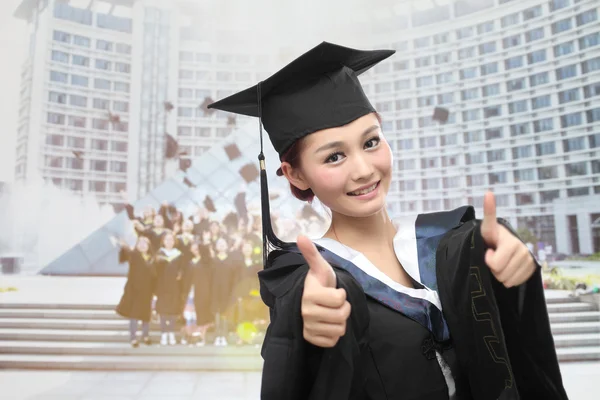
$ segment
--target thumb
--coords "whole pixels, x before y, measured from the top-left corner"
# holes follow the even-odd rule
[[[303,235],[299,235],[297,239],[297,243],[300,250],[309,265],[309,274],[312,274],[321,285],[325,287],[336,288],[336,275],[331,266],[321,255],[312,241],[307,237]]]
[[[496,214],[496,205],[495,198],[494,194],[490,191],[485,193],[483,205],[484,211],[484,217],[483,221],[481,225],[481,234],[483,239],[487,245],[494,247],[498,243],[499,229]]]

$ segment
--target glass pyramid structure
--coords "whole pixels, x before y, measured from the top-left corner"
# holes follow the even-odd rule
[[[222,144],[215,146],[193,161],[191,166],[186,172],[180,171],[133,204],[136,216],[141,215],[145,206],[151,205],[158,209],[161,203],[166,202],[172,203],[181,210],[186,218],[193,214],[197,208],[202,206],[206,195],[211,197],[217,210],[210,218],[221,221],[225,215],[235,210],[234,198],[242,190],[246,192],[246,203],[250,214],[260,215],[260,190],[259,177],[247,183],[239,172],[243,167],[252,164],[258,169],[258,155],[260,151],[260,142],[256,120],[248,120],[248,124],[237,128]],[[123,238],[131,244],[135,243],[134,231],[125,211],[122,211],[111,220],[43,268],[39,274],[50,275],[118,276],[127,275],[127,265],[118,263],[118,249],[113,238]],[[264,137],[265,154],[271,200],[271,211],[285,218],[294,218],[305,204],[293,197],[289,189],[289,185],[285,177],[276,177],[276,171],[280,164],[279,159],[265,132]],[[240,151],[236,158],[231,159],[225,148],[234,143]]]

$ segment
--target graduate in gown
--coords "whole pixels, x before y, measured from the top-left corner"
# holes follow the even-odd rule
[[[119,263],[127,262],[129,266],[124,292],[116,310],[119,315],[129,319],[130,323],[130,339],[132,347],[138,347],[137,330],[140,322],[142,325],[142,340],[147,345],[151,344],[149,333],[150,324],[152,312],[152,302],[155,288],[156,278],[156,273],[153,256],[153,252],[151,248],[149,239],[143,236],[138,238],[135,248],[131,249],[126,242],[120,242]]]
[[[182,264],[183,272],[182,270],[181,287],[181,307],[182,313],[188,298],[192,285],[192,280],[193,280],[190,262],[193,256],[191,250],[192,245],[196,239],[193,233],[194,226],[192,221],[186,219],[182,226],[182,233],[176,236],[176,247],[181,251],[183,259]]]
[[[180,283],[183,271],[183,256],[181,251],[175,247],[175,236],[169,230],[162,236],[162,246],[157,253],[155,260],[157,275],[157,295],[156,310],[160,317],[161,329],[161,345],[176,345],[176,340],[175,336],[176,320],[177,316],[181,313],[181,288]]]
[[[539,266],[508,224],[497,218],[493,193],[486,193],[483,220],[476,220],[472,207],[415,216],[395,227],[386,211],[386,197],[392,177],[392,153],[381,129],[380,118],[363,92],[358,76],[394,53],[388,50],[362,51],[323,42],[259,84],[214,103],[208,107],[259,118],[260,134],[263,124],[282,163],[277,173],[287,178],[294,196],[306,202],[316,197],[331,210],[332,222],[324,237],[314,243],[300,235],[295,243],[281,241],[274,233],[271,225],[266,168],[263,152],[259,153],[261,186],[264,268],[259,274],[262,300],[269,306],[271,322],[261,351],[264,359],[261,399],[459,400],[466,399],[566,399],[546,311]]]
[[[154,218],[152,225],[145,225],[138,221],[133,221],[133,225],[135,230],[138,235],[145,236],[149,238],[153,249],[159,249],[162,245],[162,240],[165,233],[170,231],[164,227],[164,219],[162,215],[158,214]]]
[[[195,242],[192,245],[191,249],[193,256],[190,262],[190,268],[192,272],[194,299],[194,307],[196,315],[196,322],[200,336],[197,346],[203,346],[206,342],[206,333],[208,329],[214,322],[214,316],[211,311],[212,277],[212,255],[209,245]]]
[[[237,259],[232,256],[229,252],[229,248],[226,239],[222,237],[216,240],[215,245],[215,254],[212,261],[211,298],[210,310],[215,317],[215,327],[216,333],[215,346],[225,346],[228,344],[226,338],[229,330],[228,311],[232,301],[231,295],[236,274]]]

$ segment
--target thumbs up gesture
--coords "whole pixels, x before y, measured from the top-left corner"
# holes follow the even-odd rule
[[[481,234],[484,241],[490,248],[485,255],[485,261],[496,279],[508,288],[519,285],[527,281],[531,276],[535,270],[535,260],[524,243],[503,226],[497,222],[496,213],[496,206],[494,194],[488,190],[484,198],[484,217],[481,227]]]
[[[336,289],[337,279],[332,267],[319,253],[310,239],[304,236],[299,236],[297,240],[298,246],[309,266],[309,270],[305,280],[301,306],[301,312],[303,319],[303,335],[305,340],[319,347],[333,347],[346,332],[346,323],[351,311],[350,303],[346,299],[346,293],[344,289]]]

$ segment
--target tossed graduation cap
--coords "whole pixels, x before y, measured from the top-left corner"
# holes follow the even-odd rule
[[[184,172],[185,172],[191,167],[192,163],[192,161],[188,158],[180,158],[179,161],[179,169]]]
[[[234,205],[237,213],[242,219],[247,220],[248,216],[248,213],[246,201],[246,192],[241,191],[237,194],[234,199]]]
[[[254,163],[249,163],[245,165],[239,170],[239,174],[242,176],[246,183],[250,183],[259,177],[260,174],[258,169]]]
[[[213,213],[217,211],[215,207],[214,203],[211,197],[207,195],[204,200],[203,203],[203,204],[207,211],[212,212],[214,212]]]
[[[241,153],[238,147],[235,143],[228,145],[224,147],[224,149],[230,161],[232,161],[240,157]]]
[[[210,108],[211,102],[212,104],[214,100],[210,97],[206,97],[203,102],[203,103],[200,104],[200,108],[204,111],[205,115],[212,115],[214,112],[214,110],[210,109],[211,107]]]
[[[169,159],[175,158],[178,154],[179,145],[175,138],[169,134],[167,132],[165,135],[166,143],[165,156],[168,160]]]
[[[296,248],[295,243],[287,243],[282,241],[274,234],[271,223],[267,177],[265,168],[262,135],[263,124],[275,149],[281,158],[294,142],[315,131],[342,126],[375,111],[365,94],[357,77],[378,63],[394,54],[394,50],[378,50],[366,51],[349,48],[326,42],[323,42],[294,60],[272,76],[254,86],[209,105],[208,109],[217,109],[243,115],[259,117],[261,151],[258,157],[260,162],[262,223],[263,229],[263,262],[267,268],[267,258],[271,248]]]
[[[432,119],[438,121],[442,123],[446,123],[449,117],[449,110],[445,108],[441,107],[435,107]]]
[[[72,151],[72,154],[78,159],[82,159],[82,158],[84,154],[82,151]]]

